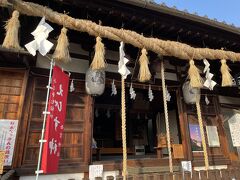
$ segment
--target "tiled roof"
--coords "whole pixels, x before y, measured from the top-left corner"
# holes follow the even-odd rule
[[[141,7],[167,14],[179,17],[184,19],[188,19],[193,21],[201,23],[228,31],[235,33],[240,35],[240,28],[235,26],[234,24],[229,24],[224,21],[221,22],[216,19],[217,18],[211,19],[206,15],[204,16],[199,16],[196,12],[192,13],[189,13],[186,9],[182,11],[177,9],[177,7],[176,6],[170,7],[168,6],[164,3],[159,4],[159,3],[154,2],[154,0],[117,0],[119,1]]]

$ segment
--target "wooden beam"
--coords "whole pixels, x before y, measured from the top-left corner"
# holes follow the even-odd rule
[[[174,31],[176,28],[173,24],[172,26],[169,26],[171,27],[167,30],[170,32]]]

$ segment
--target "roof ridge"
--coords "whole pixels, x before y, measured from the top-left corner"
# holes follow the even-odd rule
[[[221,21],[216,18],[211,19],[211,18],[208,17],[208,15],[201,16],[196,12],[194,12],[192,13],[187,10],[188,9],[180,10],[175,6],[169,7],[166,3],[162,2],[163,3],[158,3],[153,0],[130,0],[130,1],[134,3],[134,1],[136,6],[138,1],[140,1],[143,3],[145,3],[145,8],[148,8],[148,5],[154,6],[156,8],[160,10],[165,10],[174,12],[186,16],[185,18],[188,18],[186,17],[196,18],[191,20],[201,20],[201,22],[209,25],[210,26],[212,25],[207,23],[210,22],[218,28],[224,28],[226,31],[226,29],[229,31],[240,34],[240,27],[238,27],[232,23],[227,23],[225,20]],[[129,3],[129,0],[120,0],[121,1],[127,3]],[[166,11],[165,13],[167,13]],[[184,18],[183,16],[182,18]],[[206,22],[203,22],[204,21]]]

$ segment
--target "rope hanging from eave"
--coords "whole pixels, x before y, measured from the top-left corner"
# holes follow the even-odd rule
[[[198,121],[199,124],[201,137],[203,150],[204,156],[205,170],[209,170],[209,164],[208,155],[206,142],[205,138],[206,139],[205,137],[204,126],[201,113],[200,101],[200,97],[196,97],[197,101],[196,99],[196,107],[197,111]]]
[[[235,53],[231,51],[217,50],[206,48],[194,48],[186,44],[178,42],[172,41],[167,41],[155,38],[147,38],[133,31],[120,29],[115,28],[106,26],[102,26],[88,20],[76,19],[64,14],[56,12],[46,7],[33,3],[29,2],[25,2],[18,0],[8,0],[20,13],[32,16],[38,16],[40,17],[45,16],[47,20],[60,25],[63,25],[61,19],[65,18],[64,26],[67,28],[83,32],[86,32],[91,35],[106,38],[117,41],[123,41],[136,47],[141,48],[145,48],[159,54],[166,56],[173,56],[178,58],[187,60],[192,59],[198,60],[205,59],[213,60],[218,59],[226,59],[234,61],[240,61],[240,53]],[[0,5],[5,6],[4,2]],[[195,52],[193,56],[192,57],[192,52]]]
[[[164,112],[165,118],[166,130],[167,140],[167,144],[169,156],[169,170],[172,174],[173,172],[173,166],[172,157],[171,144],[170,129],[169,122],[168,111],[167,102],[166,89],[165,80],[164,63],[162,59],[161,64],[161,71],[162,87],[163,96]]]
[[[122,133],[122,139],[123,155],[123,167],[122,172],[123,180],[126,180],[127,174],[127,150],[126,133],[126,104],[125,100],[126,102],[125,95],[125,81],[124,77],[122,77],[121,82],[121,86],[122,90],[121,95],[121,113],[122,127],[121,125]]]

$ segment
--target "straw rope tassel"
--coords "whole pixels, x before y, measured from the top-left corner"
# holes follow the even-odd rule
[[[14,8],[23,14],[31,16],[37,16],[42,17],[44,13],[47,20],[48,20],[59,25],[63,25],[68,28],[82,32],[86,32],[92,36],[100,36],[103,38],[108,38],[108,39],[121,42],[121,41],[139,48],[145,47],[146,49],[165,56],[173,56],[179,59],[191,59],[201,60],[205,58],[211,60],[216,60],[225,58],[234,61],[240,61],[240,53],[236,53],[231,51],[216,50],[207,48],[195,48],[183,43],[166,40],[150,37],[148,38],[133,31],[115,28],[107,26],[102,26],[95,23],[89,20],[77,19],[71,17],[65,14],[56,12],[49,8],[40,5],[35,3],[17,0],[11,0],[11,4],[13,4]],[[65,18],[64,23],[61,19]],[[195,52],[193,57],[192,52]]]
[[[233,80],[233,78],[230,73],[230,70],[227,64],[226,65],[226,61],[227,60],[223,59],[221,61],[221,66],[222,80],[222,84],[223,88],[225,86],[232,86],[233,84],[232,78]]]
[[[196,103],[197,112],[199,125],[200,126],[200,130],[202,142],[203,150],[204,154],[205,168],[207,170],[209,169],[209,165],[208,156],[207,149],[206,145],[205,136],[203,125],[202,117],[201,114],[201,110],[199,102],[199,100],[197,100]]]
[[[123,176],[123,180],[126,180],[127,172],[127,153],[126,136],[126,114],[125,97],[125,81],[123,77],[122,76],[121,84],[122,88],[121,99],[121,111],[122,127],[122,139],[123,155],[123,170],[122,174]]]
[[[195,65],[193,60],[191,59],[189,62],[190,66],[188,71],[188,75],[190,80],[190,86],[194,88],[198,88],[202,87],[203,83],[203,81],[200,75],[199,70]]]
[[[163,98],[164,108],[165,120],[167,136],[167,142],[169,157],[169,168],[171,173],[173,173],[172,155],[171,149],[170,132],[169,124],[168,113],[167,101],[166,94],[165,77],[164,68],[164,64],[162,59],[161,64],[161,74],[162,82]]]
[[[13,10],[12,16],[7,22],[5,26],[6,34],[5,38],[3,42],[2,46],[9,49],[10,48],[14,48],[18,50],[20,50],[22,49],[19,44],[18,31],[20,26],[19,17],[19,12],[15,10],[14,12]]]
[[[106,68],[105,53],[105,48],[103,43],[102,42],[101,36],[100,38],[99,35],[96,39],[95,52],[95,54],[92,62],[90,66],[93,70],[103,69]]]
[[[61,30],[61,32],[57,41],[57,45],[54,52],[53,57],[56,61],[61,61],[65,63],[67,63],[71,61],[71,58],[70,57],[68,47],[69,49],[69,43],[67,35],[67,30],[64,26]]]
[[[143,48],[141,52],[141,55],[139,59],[140,68],[139,70],[139,74],[138,78],[140,82],[145,82],[150,80],[151,78],[151,74],[148,66],[149,62],[147,55],[147,52],[145,48]]]

